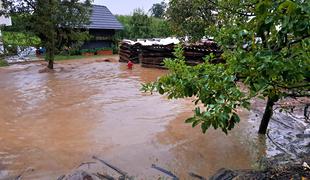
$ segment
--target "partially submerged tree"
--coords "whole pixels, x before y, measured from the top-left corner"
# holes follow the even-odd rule
[[[157,91],[161,94],[167,94],[169,98],[178,98],[195,97],[195,105],[202,103],[204,107],[196,107],[194,116],[186,120],[187,123],[192,123],[193,127],[200,124],[204,134],[209,127],[219,128],[227,134],[240,120],[237,113],[237,108],[250,108],[250,100],[255,97],[267,99],[266,108],[259,129],[259,134],[265,134],[271,117],[273,113],[273,107],[276,102],[287,97],[309,97],[310,83],[310,1],[270,0],[250,1],[220,0],[216,2],[211,0],[204,0],[217,7],[217,24],[207,29],[207,34],[213,37],[223,50],[222,58],[227,62],[223,64],[213,64],[209,61],[213,56],[207,57],[205,63],[192,67],[186,66],[181,47],[176,50],[176,59],[165,59],[165,64],[170,70],[169,74],[160,78],[155,82],[143,86],[144,91]],[[238,84],[237,79],[241,81],[247,91],[242,90]],[[176,3],[173,0],[169,3]]]
[[[47,52],[46,55],[46,59],[48,62],[48,68],[53,69],[53,65],[55,52],[56,48],[56,42],[60,40],[58,35],[62,32],[66,32],[67,36],[65,37],[69,38],[72,33],[77,32],[84,28],[89,22],[89,18],[91,11],[91,4],[92,0],[86,0],[82,3],[77,0],[2,0],[4,9],[2,10],[1,14],[12,15],[22,15],[27,17],[27,31],[32,32],[38,36],[41,40],[41,45],[46,48]]]

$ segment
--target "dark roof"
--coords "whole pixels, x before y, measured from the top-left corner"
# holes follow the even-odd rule
[[[90,25],[87,26],[88,29],[107,29],[122,30],[123,28],[123,26],[110,11],[106,6],[97,5],[93,5],[92,12],[92,14],[90,18]]]

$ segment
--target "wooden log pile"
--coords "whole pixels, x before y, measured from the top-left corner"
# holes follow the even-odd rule
[[[162,45],[156,45],[158,44],[150,45],[142,45],[138,43],[132,45],[128,43],[124,42],[120,46],[120,50],[119,54],[120,56],[120,62],[128,62],[130,59],[134,63],[141,63],[141,67],[160,68],[164,68],[164,59],[169,58],[174,58],[174,54],[173,54],[175,46],[174,44]],[[209,43],[184,45],[183,47],[185,59],[187,64],[192,66],[203,63],[205,61],[204,58],[212,53],[214,54],[215,58],[210,62],[214,63],[218,63],[223,62],[220,57],[222,53],[216,43],[212,42],[207,42]]]
[[[214,53],[213,54],[215,58],[210,61],[213,63],[218,63],[222,62],[221,56],[222,52],[218,46],[216,45],[218,44],[211,42],[213,43],[207,43],[196,45],[188,45],[184,46],[184,54],[186,61],[187,64],[190,65],[196,65],[204,62],[205,61],[204,58],[212,53]]]
[[[164,64],[163,62],[165,58],[172,58],[175,56],[173,55],[174,49],[174,44],[171,44],[167,45],[159,45],[145,46],[141,46],[141,52],[139,57],[141,64],[142,67],[159,68],[164,68]]]
[[[163,63],[164,59],[169,58],[174,58],[173,51],[174,53],[174,46],[175,45],[172,44],[168,45],[159,45],[145,46],[141,46],[141,52],[139,57],[141,64],[142,67],[163,68],[164,68],[164,64]],[[212,59],[212,63],[217,63],[222,62],[222,61],[220,57],[222,53],[219,49],[217,45],[214,43],[207,43],[209,44],[204,43],[206,44],[192,45],[184,45],[183,49],[185,58],[187,64],[192,66],[203,63],[205,61],[204,58],[212,53],[213,53],[215,57],[216,58]]]
[[[124,62],[127,63],[128,61],[132,61],[134,63],[138,64],[139,62],[139,55],[140,47],[141,45],[137,43],[132,45],[126,42],[122,42],[120,45],[119,52],[120,59],[119,60],[120,62]]]

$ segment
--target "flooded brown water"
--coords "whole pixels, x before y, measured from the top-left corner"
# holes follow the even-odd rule
[[[162,96],[145,94],[139,91],[142,83],[152,81],[166,72],[162,70],[141,68],[136,65],[133,70],[127,70],[126,65],[115,62],[101,62],[82,60],[78,61],[68,61],[56,65],[56,71],[52,73],[38,73],[45,66],[41,64],[15,65],[8,68],[0,68],[0,179],[14,176],[29,168],[35,170],[24,174],[24,179],[54,179],[76,168],[83,162],[91,161],[91,157],[95,155],[104,159],[139,179],[155,179],[163,174],[151,168],[151,164],[155,164],[171,171],[183,179],[188,179],[188,172],[193,172],[207,177],[220,168],[251,168],[256,157],[255,148],[245,129],[253,128],[247,121],[248,113],[240,111],[244,122],[227,136],[223,132],[211,130],[206,134],[202,134],[200,128],[192,129],[190,125],[184,123],[185,119],[191,115],[193,107],[190,100],[168,100]]]

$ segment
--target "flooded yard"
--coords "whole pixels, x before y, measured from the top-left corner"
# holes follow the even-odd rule
[[[139,179],[156,179],[164,174],[152,169],[150,165],[155,164],[171,171],[183,179],[188,179],[188,171],[207,177],[211,175],[221,168],[247,169],[252,167],[260,151],[256,144],[257,138],[246,131],[254,128],[253,124],[247,121],[249,114],[244,111],[240,111],[243,120],[238,127],[227,136],[219,131],[210,130],[204,136],[199,127],[192,129],[190,125],[183,123],[185,119],[191,116],[193,107],[190,100],[167,100],[164,96],[145,94],[140,91],[141,83],[148,82],[167,72],[163,70],[142,68],[136,65],[133,70],[128,70],[125,64],[121,64],[115,61],[111,62],[101,62],[93,60],[80,60],[63,62],[56,64],[55,72],[43,73],[38,72],[46,65],[39,63],[12,66],[0,69],[0,178],[7,178],[15,176],[28,169],[34,170],[24,174],[24,179],[54,179],[78,167],[81,163],[91,161],[93,155],[104,159]],[[261,153],[265,151],[262,145]]]

